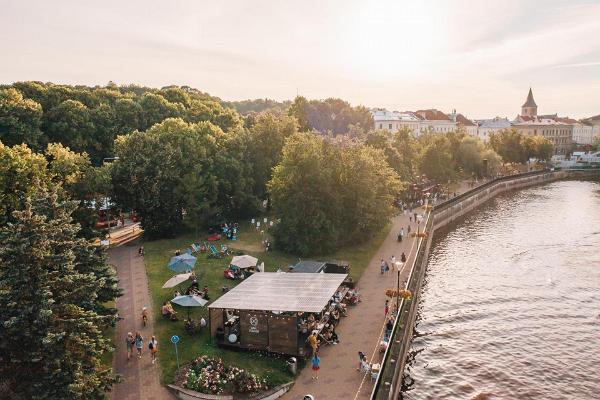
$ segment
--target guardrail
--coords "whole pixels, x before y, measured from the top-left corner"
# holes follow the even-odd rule
[[[467,198],[477,194],[500,182],[538,175],[542,175],[552,171],[548,169],[504,176],[496,178],[434,206],[427,216],[424,231],[428,236],[424,238],[420,238],[405,289],[411,290],[412,300],[402,300],[400,303],[398,316],[395,321],[392,331],[389,345],[384,354],[381,364],[381,369],[371,394],[371,400],[397,399],[402,386],[404,366],[407,352],[412,340],[413,328],[422,282],[422,278],[427,267],[428,248],[431,242],[431,238],[435,213],[442,211],[462,201]]]

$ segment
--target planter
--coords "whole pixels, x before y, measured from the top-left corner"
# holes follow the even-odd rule
[[[274,400],[279,398],[289,391],[294,383],[290,382],[260,393],[248,394],[222,395],[205,394],[188,389],[175,385],[168,385],[168,387],[177,398],[183,400]]]

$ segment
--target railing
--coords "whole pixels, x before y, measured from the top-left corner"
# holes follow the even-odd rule
[[[402,299],[399,306],[398,316],[395,321],[390,338],[389,344],[384,354],[381,364],[381,368],[371,394],[371,399],[387,399],[393,396],[393,389],[398,386],[397,380],[402,378],[402,374],[396,374],[396,367],[398,362],[404,363],[404,354],[406,354],[406,347],[410,342],[409,337],[412,333],[412,320],[406,321],[414,315],[414,309],[418,303],[417,299],[420,289],[420,276],[426,263],[424,260],[426,253],[427,237],[418,237],[419,241],[408,279],[405,288],[411,291],[413,299],[407,300]],[[432,226],[433,220],[431,212],[427,215],[424,232],[429,232]]]
[[[414,321],[416,314],[415,310],[418,305],[418,300],[420,293],[422,277],[427,267],[427,256],[429,240],[432,234],[434,218],[435,214],[491,187],[500,182],[549,173],[551,170],[540,170],[496,178],[434,206],[427,216],[424,231],[429,237],[418,238],[419,241],[415,257],[411,266],[410,274],[405,288],[411,291],[413,299],[400,301],[399,312],[392,330],[388,347],[385,352],[381,364],[381,369],[371,394],[371,400],[397,399],[401,389],[404,369],[408,347],[411,343]]]

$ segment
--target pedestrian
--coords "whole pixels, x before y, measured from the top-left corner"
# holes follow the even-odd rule
[[[401,231],[400,232],[401,236],[404,236],[404,229],[405,228],[401,227]]]
[[[412,215],[414,215],[414,221],[417,222],[417,213],[416,212]]]
[[[396,259],[394,255],[392,255],[390,259],[392,266],[392,267],[396,266]]]
[[[412,215],[409,215],[409,223],[412,223]]]
[[[138,358],[141,359],[142,355],[143,345],[143,338],[139,331],[137,332],[136,333],[135,338],[134,340],[136,349],[138,354]]]
[[[406,262],[407,258],[404,252],[402,252],[401,257],[401,262],[404,263]]]
[[[403,237],[402,233],[399,233],[397,237],[397,241],[401,243],[403,239]]]
[[[386,318],[389,312],[389,300],[386,299],[385,304],[385,316]]]
[[[411,232],[411,228],[410,223],[407,228],[407,233],[410,234]]]
[[[365,357],[364,353],[362,351],[358,351],[359,362],[357,367],[356,369],[357,371],[360,370],[362,362]]]
[[[155,337],[156,336],[152,336],[148,346],[149,347],[152,363],[153,364],[154,364],[156,360],[156,356],[158,351],[158,342]]]
[[[131,357],[133,352],[133,348],[135,340],[133,334],[130,332],[128,332],[126,337],[127,355],[127,360],[130,360]]]
[[[312,350],[312,354],[315,356],[318,350],[318,347],[317,332],[315,331],[314,330],[310,336],[309,336],[308,340]]]
[[[385,271],[386,264],[384,260],[385,259],[381,259],[380,270],[381,268],[381,275],[383,275]]]
[[[386,260],[385,263],[385,272],[386,274],[389,273],[390,269],[390,267],[388,263],[387,262]]]
[[[320,369],[320,359],[317,353],[314,353],[314,354],[311,361],[312,365],[313,376],[312,379],[314,379],[318,380],[318,373]]]

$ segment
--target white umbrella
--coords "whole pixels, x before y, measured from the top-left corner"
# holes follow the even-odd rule
[[[199,296],[195,295],[182,295],[174,298],[171,302],[184,307],[200,307],[205,306],[208,302],[208,301]],[[188,320],[189,318],[189,308],[188,309]]]
[[[241,269],[245,269],[250,267],[254,267],[257,265],[258,259],[254,257],[248,255],[244,255],[240,256],[234,256],[230,264],[237,267]]]
[[[162,287],[163,289],[166,288],[171,288],[176,286],[186,281],[190,278],[191,274],[192,273],[183,273],[185,274],[181,274],[175,275],[167,281],[165,283]]]

